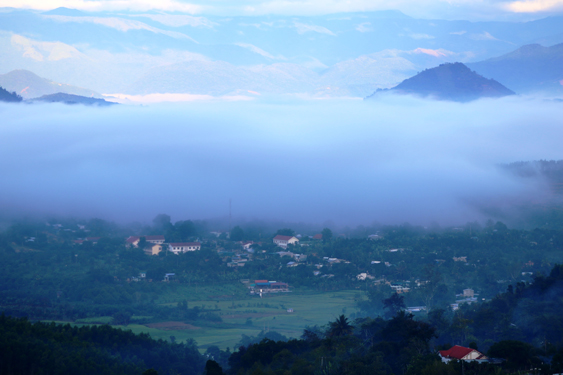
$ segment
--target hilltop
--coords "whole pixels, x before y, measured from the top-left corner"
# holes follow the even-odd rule
[[[20,102],[22,101],[22,97],[18,95],[14,92],[11,93],[2,87],[0,87],[0,101],[9,102]]]
[[[425,70],[410,78],[405,80],[398,85],[388,90],[380,90],[368,97],[369,99],[378,93],[383,91],[401,94],[410,94],[425,97],[429,97],[441,100],[447,100],[465,102],[485,97],[501,97],[515,94],[514,92],[493,79],[488,79],[471,70],[462,63],[446,63],[434,68]]]
[[[488,76],[495,77],[519,92],[536,91],[548,91],[563,92],[563,86],[560,81],[563,81],[563,42],[549,47],[545,47],[538,44],[525,45],[510,53],[483,61],[467,65],[481,74]]]
[[[51,94],[62,93],[91,97],[101,98],[100,94],[91,90],[73,86],[67,84],[55,82],[39,76],[32,72],[27,70],[18,69],[5,74],[0,74],[0,85],[9,91],[13,91],[17,93],[25,99],[29,99]]]

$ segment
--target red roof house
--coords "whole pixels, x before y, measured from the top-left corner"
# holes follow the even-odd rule
[[[452,360],[477,361],[484,361],[489,359],[487,357],[478,351],[474,349],[460,346],[456,345],[448,350],[439,351],[439,354],[443,362],[446,363]]]

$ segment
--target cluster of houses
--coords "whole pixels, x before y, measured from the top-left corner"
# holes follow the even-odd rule
[[[76,244],[82,244],[86,242],[91,242],[89,243],[95,244],[98,242],[101,237],[87,237],[85,238],[79,239],[72,241]]]

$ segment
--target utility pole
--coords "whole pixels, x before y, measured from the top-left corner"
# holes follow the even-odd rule
[[[232,201],[233,200],[229,199],[229,235],[231,231],[231,205]]]

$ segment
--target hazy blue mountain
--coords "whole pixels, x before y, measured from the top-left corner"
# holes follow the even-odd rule
[[[320,71],[299,64],[285,62],[244,66],[238,66],[222,61],[197,60],[175,64],[159,66],[151,69],[140,79],[124,90],[129,94],[170,93],[183,93],[213,95],[222,95],[252,91],[263,94],[305,93],[315,96],[348,96],[365,97],[380,88],[392,87],[421,70],[460,56],[454,54],[430,55],[419,50],[408,51],[387,50],[338,63],[327,69]]]
[[[400,94],[408,94],[442,100],[447,100],[464,102],[486,97],[501,97],[509,95],[514,95],[515,93],[498,82],[492,79],[487,79],[473,71],[461,63],[446,63],[434,68],[425,70],[410,78],[405,80],[391,89],[384,91]],[[371,97],[378,96],[376,91]]]
[[[104,93],[148,92],[149,86],[143,83],[151,76],[159,75],[171,77],[169,82],[153,83],[157,90],[205,93],[262,88],[268,92],[301,92],[364,96],[375,89],[391,87],[420,70],[446,62],[477,62],[511,52],[517,46],[540,40],[563,42],[561,27],[563,17],[551,17],[530,22],[476,22],[416,19],[397,11],[331,14],[323,16],[260,16],[248,17],[193,16],[189,14],[153,12],[85,12],[63,8],[42,13],[4,8],[0,15],[0,73],[18,69],[27,69],[54,80],[92,89]],[[181,91],[170,71],[175,71],[183,82]],[[247,75],[254,70],[263,72],[253,78]],[[208,78],[208,82],[203,82],[198,73]],[[299,73],[297,65],[309,71]],[[224,78],[224,82],[214,78],[215,74]],[[282,69],[276,64],[289,64]]]
[[[15,91],[24,98],[33,98],[45,95],[62,92],[64,93],[84,96],[101,97],[101,95],[91,90],[51,81],[47,79],[40,77],[32,72],[25,70],[15,70],[8,73],[0,75],[0,86],[7,88],[10,91]]]
[[[545,47],[538,44],[526,45],[510,53],[483,61],[475,63],[467,64],[470,68],[487,77],[493,77],[506,84],[510,87],[521,93],[527,92],[546,91],[563,92],[563,43],[549,47]]]
[[[5,89],[2,87],[0,87],[0,101],[9,102],[20,102],[22,101],[22,97],[18,95],[14,92],[10,92]]]
[[[126,90],[127,93],[136,94],[163,93],[184,93],[214,95],[225,95],[251,91],[259,93],[296,93],[309,91],[315,88],[318,80],[317,73],[298,64],[280,63],[268,65],[256,65],[248,67],[239,67],[224,61],[190,61],[177,64],[153,68],[143,77]]]
[[[64,93],[56,93],[54,94],[44,95],[40,97],[28,100],[28,102],[44,102],[53,103],[57,102],[67,104],[81,104],[85,105],[106,106],[114,105],[119,103],[111,102],[101,99],[70,94]]]

